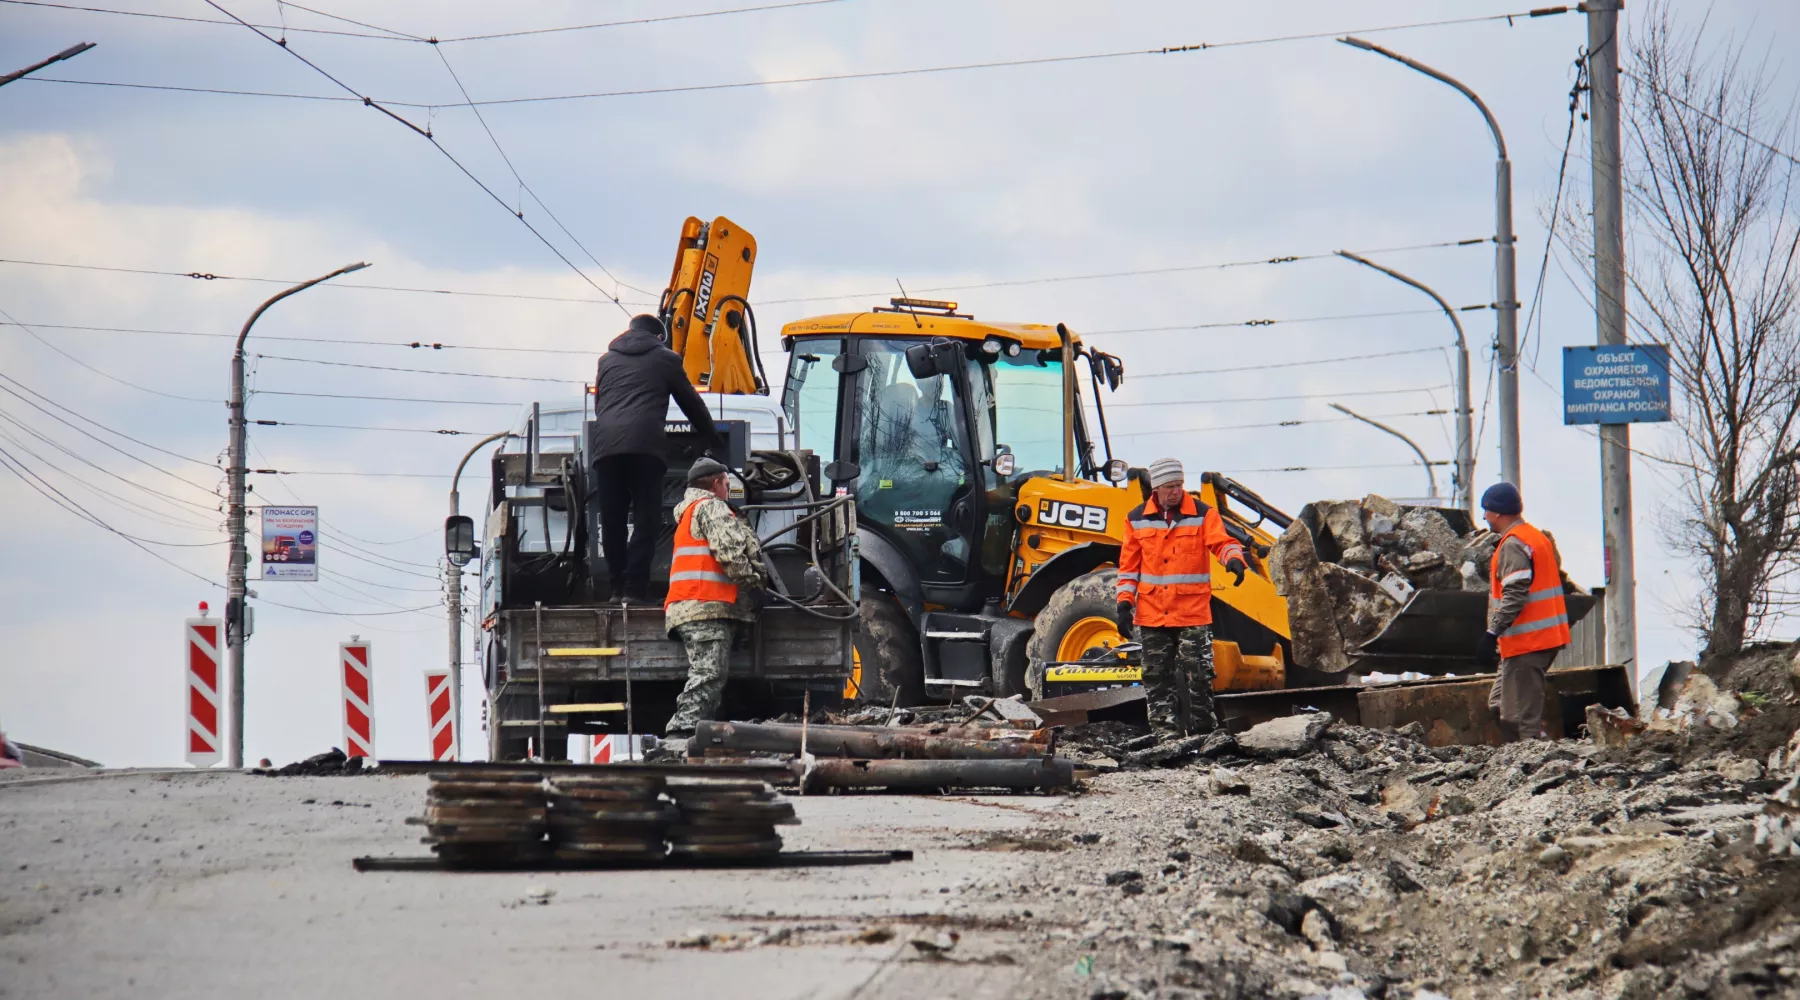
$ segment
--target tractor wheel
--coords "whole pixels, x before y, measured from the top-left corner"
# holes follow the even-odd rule
[[[889,594],[875,592],[866,594],[860,602],[861,627],[854,640],[854,660],[850,682],[846,686],[846,700],[861,704],[891,705],[896,703],[903,707],[918,705],[925,701],[922,656],[916,631],[906,613]]]
[[[1074,578],[1056,591],[1035,618],[1034,630],[1026,649],[1030,666],[1028,674],[1034,694],[1043,698],[1043,669],[1047,662],[1083,660],[1128,641],[1118,630],[1115,618],[1117,603],[1117,570],[1106,568]]]

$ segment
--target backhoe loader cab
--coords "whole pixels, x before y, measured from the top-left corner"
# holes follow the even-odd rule
[[[872,701],[941,699],[967,693],[1044,693],[1047,684],[1088,679],[1136,680],[1136,670],[1110,651],[1124,641],[1112,621],[1117,558],[1128,514],[1148,499],[1148,476],[1111,454],[1101,390],[1115,388],[1125,374],[1119,359],[1088,347],[1063,326],[978,322],[949,302],[896,298],[874,311],[816,317],[787,324],[782,333],[789,360],[780,405],[801,447],[820,455],[829,492],[856,499],[863,570],[862,623],[850,693]],[[1240,587],[1223,586],[1215,595],[1221,678],[1236,688],[1281,686],[1287,636],[1286,607],[1259,569]],[[1251,547],[1265,554],[1275,538],[1259,525],[1274,510],[1231,481],[1209,476],[1198,492]],[[1098,433],[1085,420],[1081,387],[1088,385]]]

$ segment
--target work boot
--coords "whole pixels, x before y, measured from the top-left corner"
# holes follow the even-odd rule
[[[1501,734],[1501,744],[1507,744],[1519,742],[1521,738],[1520,728],[1518,724],[1501,720],[1497,723]]]

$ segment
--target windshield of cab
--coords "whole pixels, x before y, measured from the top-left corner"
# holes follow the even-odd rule
[[[1014,454],[1018,471],[1059,472],[1062,466],[1062,372],[1059,350],[1022,349],[1014,356],[1003,355],[988,363],[969,361],[968,373],[978,419],[977,435],[982,456],[992,456],[1000,447]]]

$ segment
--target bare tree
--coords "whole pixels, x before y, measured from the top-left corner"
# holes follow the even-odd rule
[[[1771,114],[1767,65],[1747,65],[1740,41],[1710,48],[1703,44],[1704,24],[1692,33],[1676,29],[1665,5],[1633,45],[1626,83],[1626,186],[1632,317],[1649,338],[1669,345],[1677,393],[1675,416],[1682,433],[1683,508],[1667,522],[1671,542],[1701,562],[1699,625],[1704,656],[1736,653],[1792,600],[1782,585],[1800,554],[1800,218],[1796,218],[1796,162],[1778,149],[1791,134],[1791,108]]]

